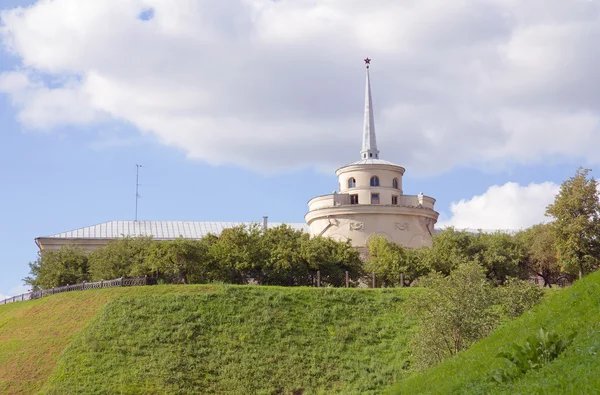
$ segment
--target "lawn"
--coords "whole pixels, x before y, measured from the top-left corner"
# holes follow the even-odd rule
[[[145,287],[75,292],[50,297],[40,300],[0,306],[0,361],[1,393],[95,394],[118,393],[126,394],[251,393],[265,394],[362,393],[380,393],[404,376],[409,356],[407,348],[413,322],[403,315],[403,302],[419,289],[344,289],[238,286],[155,286]]]
[[[571,394],[597,393],[600,386],[600,271],[586,277],[567,289],[550,292],[542,303],[519,318],[504,325],[466,351],[426,371],[409,377],[401,382],[395,389],[395,393],[400,394]],[[498,352],[507,350],[510,343],[523,344],[528,336],[535,334],[541,327],[555,331],[564,337],[573,332],[577,332],[577,336],[567,350],[551,363],[537,370],[531,370],[510,383],[498,384],[491,381],[492,371],[503,368],[507,369],[511,366],[506,360],[496,357]]]

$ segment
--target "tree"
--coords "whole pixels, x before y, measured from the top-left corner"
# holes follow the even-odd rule
[[[30,271],[31,276],[26,277],[23,281],[27,284],[31,285],[34,290],[46,289],[79,283],[89,280],[88,263],[88,258],[85,252],[80,248],[65,246],[55,251],[43,251],[34,262],[29,263]]]
[[[308,273],[308,267],[302,256],[302,244],[304,239],[308,239],[309,235],[299,230],[295,230],[286,224],[280,226],[266,229],[262,235],[262,245],[265,257],[263,262],[254,265],[262,267],[259,276],[259,280],[261,284],[284,285],[290,285],[307,282],[306,277]]]
[[[420,323],[411,345],[416,364],[422,368],[435,364],[466,349],[478,340],[486,336],[501,322],[516,317],[539,302],[543,294],[542,288],[530,282],[512,278],[507,278],[504,285],[495,287],[486,275],[486,269],[476,262],[464,262],[448,276],[444,276],[439,273],[434,273],[419,280],[420,284],[426,287],[426,291],[413,294],[407,305],[408,311],[419,319]]]
[[[207,258],[201,242],[197,240],[179,238],[174,240],[154,242],[151,247],[146,259],[146,265],[151,271],[159,270],[163,277],[167,277],[167,281],[183,284],[193,283],[192,279],[199,279],[202,274],[202,269],[207,266],[205,263],[210,262]]]
[[[440,274],[436,273],[420,280],[420,284],[428,288],[428,292],[414,294],[408,305],[409,312],[420,319],[420,326],[413,339],[412,346],[416,364],[422,368],[435,364],[467,348],[476,341],[490,333],[500,319],[500,310],[493,307],[496,303],[493,287],[486,278],[485,271],[479,264],[472,262],[460,264],[450,276],[444,277]]]
[[[541,277],[544,281],[544,286],[551,287],[551,284],[555,283],[561,274],[561,268],[558,263],[556,245],[552,226],[548,224],[538,224],[524,231],[520,232],[517,236],[526,249],[525,266],[529,274]]]
[[[264,262],[267,257],[262,236],[263,229],[256,225],[247,226],[241,226],[225,229],[221,233],[215,243],[210,246],[209,253],[216,261],[226,277],[223,281],[234,283],[246,283],[248,279],[248,275],[261,270]]]
[[[307,267],[313,271],[320,270],[322,283],[337,286],[344,286],[345,282],[345,272],[347,271],[351,281],[357,281],[363,272],[363,265],[358,250],[352,246],[350,241],[337,241],[330,238],[318,236],[309,239],[307,234],[303,239],[301,250],[303,258]]]
[[[591,170],[580,167],[574,176],[563,182],[554,202],[547,207],[546,215],[554,218],[552,225],[558,256],[558,262],[566,272],[578,272],[579,277],[597,267],[600,250],[600,204],[596,180],[588,175]]]
[[[381,279],[386,286],[392,286],[399,284],[402,274],[404,281],[403,285],[409,285],[418,278],[428,273],[430,269],[426,264],[424,257],[426,253],[426,248],[412,250],[407,249],[400,245],[389,241],[384,236],[376,236],[369,241],[369,255],[368,259],[365,263],[365,271],[369,273],[374,273],[378,279]]]
[[[472,247],[473,243],[473,235],[467,232],[455,230],[453,227],[449,227],[435,234],[432,239],[433,246],[421,255],[425,261],[424,265],[434,271],[447,275],[461,263],[472,259],[474,252]]]
[[[503,284],[510,277],[522,277],[525,272],[524,264],[526,253],[525,247],[516,237],[510,234],[502,232],[486,233],[481,232],[472,238],[471,248],[472,254],[472,259],[480,263],[486,270],[486,274],[487,278],[497,283]]]
[[[146,270],[145,261],[152,245],[154,243],[151,237],[124,237],[111,242],[105,246],[94,251],[89,256],[89,263],[91,278],[96,281],[106,279],[112,279],[131,276],[141,276],[151,274]]]

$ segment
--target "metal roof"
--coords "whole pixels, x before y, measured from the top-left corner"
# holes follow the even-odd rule
[[[130,236],[132,237],[141,236],[151,236],[155,239],[175,239],[179,237],[191,239],[199,239],[210,233],[218,235],[225,229],[243,225],[248,226],[252,224],[262,225],[262,223],[256,222],[207,222],[185,221],[111,221],[57,234],[46,236],[46,238],[69,239],[73,238],[100,239],[111,239]],[[308,226],[304,223],[285,223],[294,229],[308,232]],[[275,227],[281,225],[281,222],[268,222],[268,227]]]

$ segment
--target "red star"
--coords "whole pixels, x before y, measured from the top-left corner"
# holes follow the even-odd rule
[[[367,57],[367,58],[364,59],[365,64],[369,65],[371,60],[371,59]]]

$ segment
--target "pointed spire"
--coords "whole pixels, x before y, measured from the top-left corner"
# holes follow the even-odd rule
[[[361,159],[378,159],[379,151],[377,148],[375,131],[373,111],[370,83],[369,67],[371,59],[368,58],[364,59],[366,66],[365,110],[364,115],[364,120],[363,141],[361,153]]]

